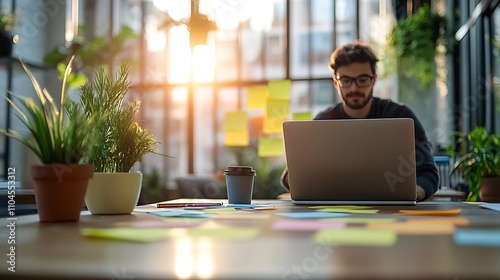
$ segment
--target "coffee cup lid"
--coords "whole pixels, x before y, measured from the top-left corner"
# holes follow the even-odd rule
[[[226,170],[224,172],[225,175],[255,175],[256,173],[256,171],[250,166],[228,166]]]

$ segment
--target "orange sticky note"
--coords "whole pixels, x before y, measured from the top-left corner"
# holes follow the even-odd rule
[[[401,210],[400,209],[399,214],[406,215],[414,215],[433,216],[455,216],[460,214],[461,210],[462,209],[451,209],[449,210]]]

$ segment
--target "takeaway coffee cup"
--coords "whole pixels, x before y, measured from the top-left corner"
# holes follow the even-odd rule
[[[254,178],[256,175],[256,171],[252,167],[248,166],[228,166],[224,173],[226,180],[227,191],[228,199],[228,204],[250,204],[251,202],[253,192]]]

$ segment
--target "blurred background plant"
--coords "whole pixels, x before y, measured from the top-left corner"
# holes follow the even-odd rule
[[[93,70],[103,66],[111,67],[116,63],[120,64],[125,63],[131,65],[135,64],[134,60],[127,58],[121,58],[117,61],[118,55],[125,50],[127,44],[138,38],[138,37],[130,27],[123,25],[118,33],[112,36],[99,36],[89,39],[81,35],[77,36],[68,47],[64,46],[58,46],[46,53],[43,60],[47,64],[56,67],[61,78],[64,71],[64,67],[70,57],[75,56],[74,71],[68,79],[69,88],[77,88],[86,83]],[[78,34],[85,34],[86,26],[80,25]]]

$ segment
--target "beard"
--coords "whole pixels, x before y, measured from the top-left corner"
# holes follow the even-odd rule
[[[345,105],[349,108],[356,110],[362,109],[369,103],[373,96],[373,88],[372,88],[366,98],[364,93],[355,91],[354,92],[350,92],[345,94],[341,93],[341,97],[344,102]]]

